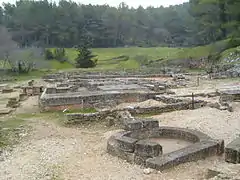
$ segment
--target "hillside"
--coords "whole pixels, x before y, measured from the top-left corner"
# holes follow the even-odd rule
[[[78,69],[78,71],[102,72],[109,71],[142,71],[146,73],[159,73],[163,68],[168,67],[172,67],[176,69],[180,67],[183,71],[190,72],[194,71],[196,72],[204,70],[204,67],[201,67],[202,59],[207,56],[211,53],[216,51],[228,41],[227,40],[208,45],[189,48],[179,48],[157,47],[146,48],[136,47],[114,48],[95,48],[91,49],[94,55],[97,55],[98,60],[96,68],[82,69]],[[75,70],[74,61],[77,55],[76,49],[70,48],[66,48],[67,61],[62,63],[56,60],[44,60],[43,58],[35,59],[30,60],[36,64],[37,71],[33,71],[26,74],[17,75],[16,78],[19,79],[27,79],[41,76],[47,72],[55,72],[61,70],[68,71]],[[235,48],[231,48],[226,50],[221,53],[220,64],[240,64],[240,46]],[[0,69],[3,68],[4,61],[0,61]]]
[[[211,45],[201,46],[190,48],[179,48],[157,47],[145,48],[137,47],[115,48],[93,48],[92,50],[93,54],[97,55],[98,60],[98,64],[95,68],[90,70],[118,70],[137,69],[146,67],[147,68],[158,68],[162,67],[166,65],[180,66],[187,68],[184,64],[190,59],[197,62],[201,59],[208,56],[210,53],[214,52],[226,42],[226,41],[220,41]],[[52,68],[57,69],[65,69],[74,68],[74,60],[77,55],[77,50],[69,48],[65,50],[70,63],[66,63],[62,64],[56,61],[51,61]],[[235,52],[239,52],[239,47],[226,50],[221,53],[221,61],[224,63],[229,63],[224,61],[228,58],[231,58],[231,54]],[[239,56],[239,54],[236,55]]]

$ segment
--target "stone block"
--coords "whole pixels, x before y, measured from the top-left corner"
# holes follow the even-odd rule
[[[213,169],[208,169],[206,177],[206,179],[210,179],[219,175],[221,172],[218,171]]]
[[[33,86],[34,82],[34,80],[30,80],[29,82],[28,80],[28,86]]]
[[[50,87],[46,88],[46,94],[55,94],[57,90],[55,87]]]
[[[11,88],[4,88],[3,90],[2,88],[2,93],[12,93],[14,90]]]
[[[145,129],[151,129],[159,127],[159,122],[156,120],[142,120],[142,128]]]
[[[134,154],[134,163],[136,164],[145,166],[146,164],[146,160],[150,157],[145,156],[141,156],[136,154]]]
[[[137,143],[137,139],[132,138],[124,136],[119,136],[117,137],[116,138],[116,142],[117,140],[120,149],[126,152],[132,152],[130,153],[134,152],[135,146],[136,141]]]
[[[235,164],[240,163],[240,137],[238,138],[237,138],[229,144],[226,146],[225,151],[225,161],[230,163],[234,163]]]
[[[155,169],[159,170],[163,170],[169,168],[179,165],[179,164],[194,161],[196,161],[203,158],[218,154],[218,142],[212,141],[207,141],[203,142],[200,142],[179,150],[166,154],[152,158],[147,159],[146,162],[146,166]]]
[[[22,101],[26,100],[27,99],[27,95],[23,93],[19,94],[19,100]]]
[[[220,155],[224,153],[225,149],[225,145],[224,140],[220,140],[216,141],[218,142],[218,154]]]
[[[150,157],[154,157],[158,156],[162,154],[162,146],[160,144],[153,142],[152,142],[148,140],[142,140],[138,141],[135,145],[135,154],[140,155],[138,156]]]
[[[124,151],[121,149],[117,147],[119,146],[114,136],[113,136],[109,138],[107,144],[107,152],[112,155],[115,156],[119,157],[129,162],[134,162],[134,154],[129,152]]]
[[[4,115],[8,114],[12,112],[12,109],[8,108],[4,108],[0,109],[0,115]]]
[[[240,153],[240,151],[239,153],[240,149],[226,148],[225,151],[225,161],[230,163],[234,163],[235,164],[240,163],[239,159]]]
[[[127,130],[132,130],[130,131],[138,130],[142,128],[142,122],[140,121],[134,120],[132,121],[128,121],[124,123],[124,129]]]

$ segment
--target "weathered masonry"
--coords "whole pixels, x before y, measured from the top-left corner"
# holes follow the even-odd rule
[[[139,102],[144,101],[148,99],[152,98],[157,94],[154,92],[147,92],[141,91],[143,92],[123,91],[118,91],[96,92],[86,92],[88,93],[81,92],[63,93],[51,94],[47,94],[48,89],[46,89],[43,93],[40,98],[40,107],[44,110],[62,110],[66,108],[76,108],[91,107],[95,107],[110,106],[108,105],[114,106],[121,103],[128,102]]]
[[[108,153],[126,160],[129,162],[143,165],[154,169],[161,170],[167,169],[186,162],[194,161],[205,158],[209,156],[219,155],[223,154],[224,150],[224,142],[221,140],[215,140],[204,134],[198,131],[188,129],[171,127],[159,127],[158,121],[150,120],[139,120],[137,121],[130,121],[128,125],[124,128],[127,130],[118,133],[110,137],[107,144],[107,149]],[[192,144],[184,148],[165,154],[163,154],[164,147],[162,147],[160,143],[153,142],[148,138],[165,138],[182,139],[191,142]]]
[[[238,137],[229,144],[226,146],[225,151],[225,158],[226,162],[237,164],[240,163],[240,137]]]

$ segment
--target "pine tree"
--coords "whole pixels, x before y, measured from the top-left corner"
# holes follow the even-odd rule
[[[93,55],[91,51],[85,46],[84,46],[77,48],[78,52],[78,55],[76,59],[75,58],[76,64],[76,68],[90,68],[95,67],[97,63],[97,59],[92,59],[96,57],[96,55]]]

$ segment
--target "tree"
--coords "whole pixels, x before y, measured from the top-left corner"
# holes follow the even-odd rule
[[[204,38],[203,42],[204,44],[224,39],[228,36],[232,34],[236,34],[239,30],[240,15],[238,7],[240,6],[240,4],[239,0],[227,0],[229,1],[223,0],[190,0],[191,13],[195,18],[198,25],[199,30],[197,34],[201,37]],[[238,9],[237,11],[235,10]]]
[[[240,13],[239,9],[240,5],[240,0],[190,0],[190,2],[168,7],[146,7],[148,8],[139,7],[135,9],[130,7],[126,4],[122,3],[117,7],[111,7],[107,5],[89,5],[77,4],[76,2],[65,0],[61,0],[57,3],[49,0],[34,1],[26,0],[17,0],[15,4],[5,3],[0,10],[0,22],[11,32],[13,40],[17,42],[20,47],[25,47],[34,46],[48,48],[48,47],[69,48],[76,46],[81,42],[82,37],[88,37],[92,42],[91,47],[108,47],[131,46],[144,46],[148,47],[153,46],[191,46],[211,43],[226,38],[231,35],[240,36]]]
[[[17,43],[13,41],[11,35],[5,27],[1,26],[0,27],[0,62],[1,64],[2,62],[4,69],[6,65],[12,64],[9,58],[10,54],[15,50],[18,48],[17,45]]]
[[[96,66],[97,62],[97,60],[96,59],[92,59],[96,57],[96,55],[93,55],[91,51],[85,46],[82,46],[77,49],[78,50],[78,54],[76,60],[75,58],[76,64],[76,68],[91,68]]]

